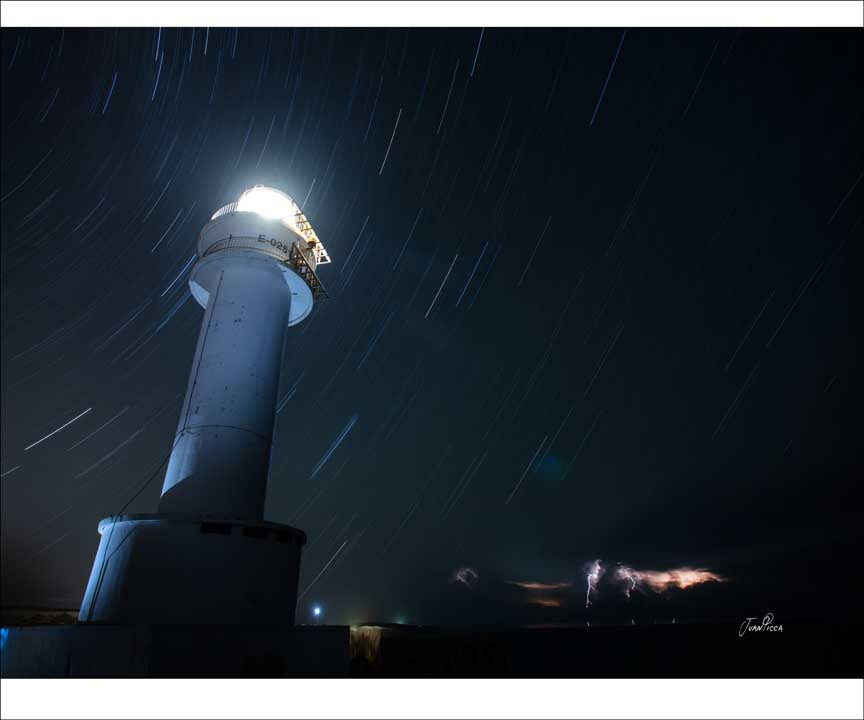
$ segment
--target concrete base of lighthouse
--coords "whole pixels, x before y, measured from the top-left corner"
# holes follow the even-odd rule
[[[302,531],[281,524],[173,514],[113,516],[102,520],[99,526],[101,539],[79,616],[80,622],[119,625],[241,625],[251,623],[290,627],[294,622],[301,551],[307,537]]]
[[[0,659],[0,675],[5,678],[58,677],[118,678],[347,677],[349,670],[349,628],[345,626],[298,626],[294,624],[300,556],[306,537],[302,531],[280,524],[172,514],[110,516],[99,524],[101,539],[76,626],[5,627],[4,646]]]

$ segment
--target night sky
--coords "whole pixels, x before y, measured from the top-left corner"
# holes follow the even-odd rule
[[[203,314],[186,285],[199,231],[214,211],[257,183],[280,188],[302,205],[334,261],[318,272],[331,297],[290,334],[283,366],[267,516],[308,533],[300,577],[299,620],[320,604],[325,622],[534,623],[735,617],[761,613],[829,620],[860,603],[862,420],[862,203],[864,162],[862,42],[857,30],[446,29],[344,30],[149,28],[2,30],[2,605],[78,607],[97,547],[99,518],[125,510],[154,512]],[[719,578],[681,589],[641,583],[628,600],[620,569],[651,575],[680,568],[704,570]],[[598,558],[604,571],[586,608],[586,572]]]

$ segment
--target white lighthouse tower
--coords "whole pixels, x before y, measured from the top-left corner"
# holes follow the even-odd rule
[[[301,550],[306,538],[301,530],[264,521],[263,516],[284,340],[287,328],[303,321],[326,292],[317,277],[317,267],[331,260],[299,206],[280,190],[257,186],[243,193],[239,200],[219,209],[201,231],[198,242],[198,260],[189,277],[190,291],[205,311],[157,514],[112,516],[99,523],[101,540],[79,615],[80,621],[121,624],[170,624],[293,623]]]

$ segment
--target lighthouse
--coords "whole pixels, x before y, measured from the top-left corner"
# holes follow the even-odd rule
[[[204,311],[193,361],[156,513],[110,516],[99,523],[100,542],[78,618],[81,622],[120,624],[293,624],[301,553],[306,537],[301,530],[264,520],[264,509],[284,343],[290,328],[304,321],[327,293],[318,277],[318,267],[331,262],[328,254],[302,210],[289,196],[273,188],[256,186],[215,212],[198,236],[198,259],[188,278],[191,292]]]

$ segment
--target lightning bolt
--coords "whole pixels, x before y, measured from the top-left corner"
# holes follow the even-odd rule
[[[616,572],[616,577],[628,584],[625,590],[625,594],[628,600],[631,598],[631,592],[636,589],[639,575],[635,570],[626,566],[619,566]]]
[[[591,564],[587,574],[586,604],[586,608],[591,605],[591,600],[590,598],[592,590],[596,590],[596,587],[603,572],[601,561],[598,559]]]

